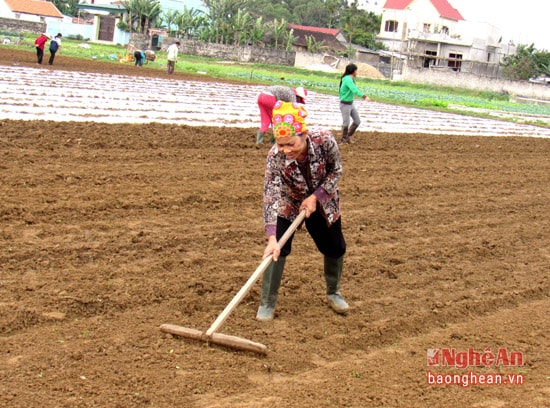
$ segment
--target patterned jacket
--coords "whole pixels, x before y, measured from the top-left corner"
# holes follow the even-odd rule
[[[328,225],[332,225],[340,216],[340,206],[338,184],[342,174],[342,168],[341,157],[336,140],[329,130],[309,129],[307,141],[307,165],[311,182],[309,187],[305,176],[300,170],[296,160],[287,158],[283,153],[278,152],[276,145],[268,152],[264,183],[264,222],[268,233],[276,225],[278,216],[292,221],[299,215],[299,208],[303,200],[314,193],[318,198]]]

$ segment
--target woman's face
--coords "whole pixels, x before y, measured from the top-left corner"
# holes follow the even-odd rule
[[[307,153],[307,149],[306,134],[301,134],[303,135],[299,135],[288,137],[280,138],[276,140],[277,150],[283,154],[290,159],[303,159]]]

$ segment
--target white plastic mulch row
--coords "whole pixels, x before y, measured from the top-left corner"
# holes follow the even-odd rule
[[[110,123],[147,123],[151,122],[181,124],[197,126],[259,127],[259,113],[256,103],[257,94],[262,90],[261,86],[177,80],[170,78],[153,78],[117,75],[108,75],[15,66],[0,66],[1,97],[0,102],[0,119],[28,120],[87,121]],[[386,132],[502,136],[550,137],[550,129],[527,125],[410,108],[358,100],[356,104],[362,118],[361,130]],[[341,124],[338,97],[310,92],[307,103],[310,124],[337,129]]]

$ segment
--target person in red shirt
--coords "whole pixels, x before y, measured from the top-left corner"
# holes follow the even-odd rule
[[[51,38],[48,34],[44,33],[37,37],[34,44],[36,48],[37,54],[37,62],[38,64],[42,64],[42,60],[43,58],[45,45],[47,41],[51,39]]]

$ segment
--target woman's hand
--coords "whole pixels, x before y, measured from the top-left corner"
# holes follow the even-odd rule
[[[303,201],[300,207],[300,211],[305,210],[306,210],[306,218],[309,218],[311,214],[315,212],[316,211],[317,203],[317,198],[316,196],[312,194],[307,198]]]
[[[266,259],[268,256],[273,255],[273,261],[277,261],[281,251],[281,249],[276,238],[277,237],[273,235],[268,238],[268,243],[264,251],[263,258],[261,259]]]

